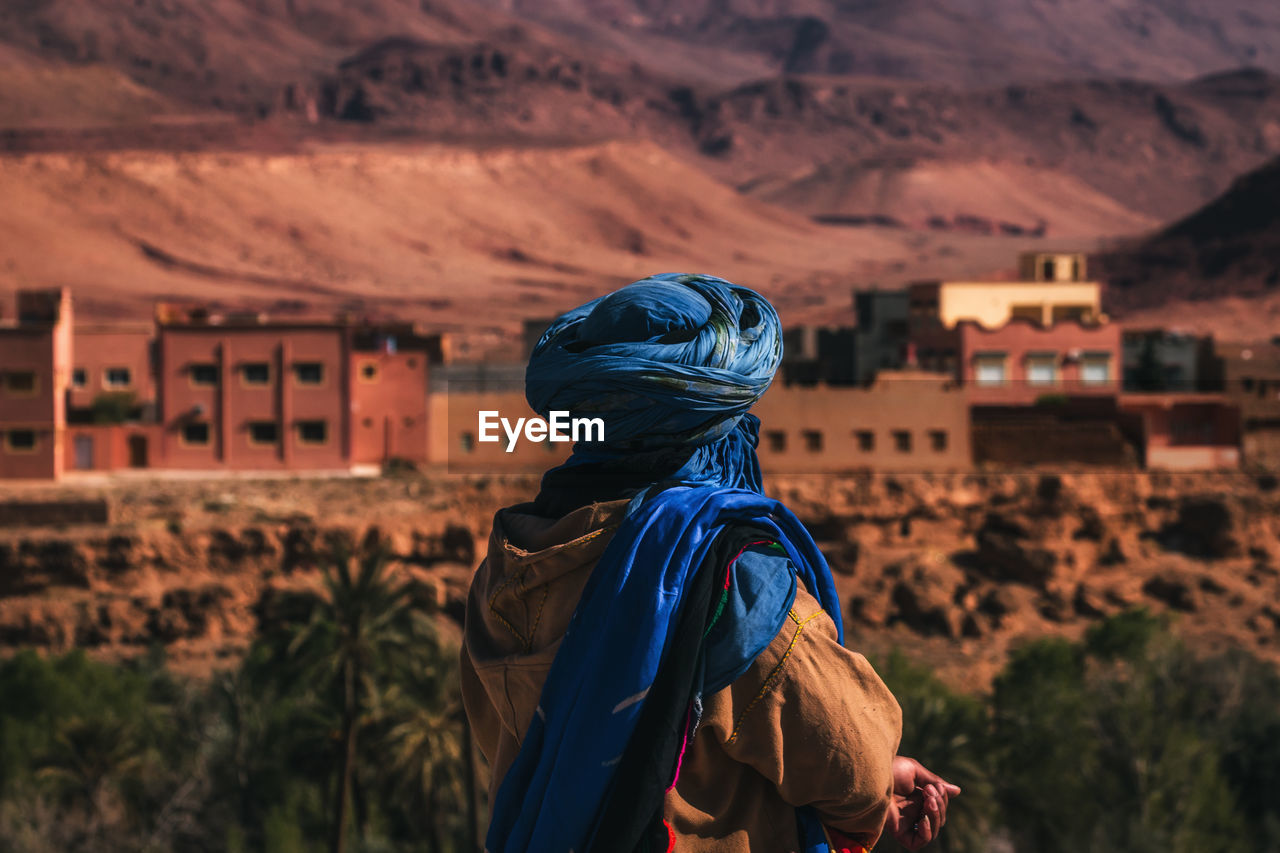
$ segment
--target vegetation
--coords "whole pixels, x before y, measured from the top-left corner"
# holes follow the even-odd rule
[[[1100,623],[1079,643],[1045,638],[1015,651],[985,702],[954,694],[932,676],[892,657],[881,669],[903,705],[905,726],[902,750],[962,786],[937,849],[944,851],[983,851],[992,835],[1005,836],[1017,851],[1197,851],[1280,850],[1280,748],[1280,676],[1274,668],[1240,651],[1205,658],[1190,653],[1160,620],[1136,610]],[[892,841],[883,841],[878,850],[894,849]]]
[[[51,853],[55,851],[269,851],[273,853],[476,850],[477,787],[459,697],[455,650],[438,635],[434,598],[389,569],[385,553],[375,538],[356,546],[334,543],[317,594],[282,603],[263,615],[263,628],[240,666],[201,683],[171,675],[159,654],[123,666],[94,662],[79,652],[48,659],[27,651],[0,663],[0,853]],[[903,750],[962,786],[936,850],[952,853],[984,852],[997,837],[1018,851],[1230,851],[1280,848],[1280,674],[1242,652],[1200,657],[1185,648],[1161,621],[1139,610],[1100,623],[1080,642],[1045,639],[1018,649],[985,696],[958,695],[929,672],[894,654],[879,667],[904,707]]]
[[[94,397],[91,406],[91,421],[96,424],[120,424],[138,420],[140,406],[133,391],[114,391],[100,393]]]
[[[202,683],[182,681],[168,672],[159,654],[128,665],[98,664],[79,652],[47,659],[27,651],[0,663],[0,853],[52,853],[56,851],[305,851],[457,851],[478,849],[466,816],[480,808],[469,794],[476,789],[458,691],[455,650],[437,634],[434,599],[413,583],[393,580],[382,545],[374,538],[357,548],[335,547],[319,592],[284,609],[291,611],[265,627],[239,667]]]

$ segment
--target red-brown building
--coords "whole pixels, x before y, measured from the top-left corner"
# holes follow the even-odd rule
[[[256,314],[215,315],[201,309],[185,312],[163,305],[157,311],[156,367],[157,371],[158,459],[166,469],[336,470],[362,464],[378,464],[397,458],[420,463],[427,459],[426,400],[428,363],[440,357],[439,339],[422,337],[411,326],[366,324],[343,318],[331,321],[273,321]]]
[[[1229,400],[1240,408],[1243,430],[1242,443],[1244,459],[1250,464],[1280,468],[1280,335],[1269,340],[1246,343],[1217,343],[1208,367],[1210,382],[1222,390]]]
[[[1240,467],[1241,417],[1240,407],[1220,394],[1196,393],[1149,393],[1145,394],[1126,394],[1120,398],[1120,410],[1142,420],[1144,467],[1155,469],[1215,469]]]
[[[329,320],[278,321],[260,315],[158,306],[154,327],[91,325],[72,328],[71,296],[64,290],[19,292],[17,318],[0,324],[0,478],[57,479],[66,471],[111,471],[124,468],[215,470],[343,470],[397,460],[427,462],[427,383],[429,367],[444,357],[441,337],[422,335],[413,325],[359,320],[344,316]]]
[[[1047,396],[1115,396],[1120,389],[1121,327],[1107,323],[1090,324],[1076,320],[1061,321],[1046,327],[1032,319],[1016,318],[997,328],[988,329],[973,321],[960,321],[952,328],[919,329],[914,337],[915,355],[923,368],[952,373],[968,390],[973,405],[1029,405]]]
[[[62,289],[19,291],[16,296],[17,317],[0,326],[0,478],[29,479],[49,479],[61,476],[64,462],[67,387],[70,376],[72,307],[70,293]]]

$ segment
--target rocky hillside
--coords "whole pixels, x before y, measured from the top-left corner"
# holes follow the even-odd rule
[[[813,316],[846,317],[851,313],[850,287],[860,281],[964,270],[971,274],[1011,261],[1011,241],[988,238],[955,241],[890,229],[852,231],[824,226],[743,196],[648,142],[614,142],[573,146],[383,145],[371,148],[334,145],[303,152],[235,152],[43,154],[0,159],[0,181],[9,204],[0,205],[0,293],[26,282],[71,286],[79,317],[147,319],[156,299],[195,299],[225,306],[249,306],[284,316],[341,310],[418,320],[433,329],[498,340],[518,328],[521,318],[558,313],[623,283],[660,271],[711,271],[754,286],[773,298],[792,324]]]
[[[1280,19],[1268,10],[1191,10],[1180,0],[1144,0],[1123,11],[1094,0],[1065,7],[1030,0],[839,4],[825,0],[675,4],[609,0],[564,0],[558,3],[401,2],[141,0],[109,14],[87,0],[51,0],[0,8],[0,93],[0,120],[16,138],[0,138],[0,151],[77,145],[75,136],[47,134],[47,128],[129,123],[144,142],[181,115],[273,116],[324,136],[331,122],[368,140],[412,136],[518,141],[646,137],[750,193],[809,215],[937,228],[1074,237],[1133,233],[1188,213],[1226,188],[1232,178],[1280,152],[1280,84],[1265,71],[1234,71],[1191,83],[1190,76],[1248,65],[1266,68],[1280,48]],[[169,133],[169,145],[204,147],[204,133]]]
[[[5,3],[0,10],[0,46],[82,64],[99,63],[119,69],[144,86],[206,106],[255,109],[271,102],[274,90],[293,77],[381,39],[398,36],[441,42],[502,36],[515,32],[571,45],[578,54],[610,55],[662,76],[725,85],[787,72],[887,77],[980,86],[1083,77],[1122,77],[1171,81],[1248,65],[1280,70],[1280,13],[1271,5],[1242,0],[1205,4],[1184,0],[1133,0],[1120,4],[1098,0],[1062,4],[1040,0],[900,0],[852,3],[823,0],[455,0],[410,3],[399,0],[145,0],[108,6],[88,0]]]
[[[1020,476],[809,478],[776,481],[769,487],[808,523],[837,573],[851,645],[876,654],[900,646],[960,685],[983,684],[1015,643],[1042,634],[1074,636],[1103,615],[1138,606],[1175,614],[1178,630],[1204,648],[1238,645],[1280,661],[1280,489],[1274,479],[1227,475],[1064,473]],[[316,560],[336,542],[362,538],[374,525],[387,537],[404,567],[432,589],[454,619],[459,618],[470,571],[483,548],[493,510],[531,494],[535,480],[436,479],[413,477],[363,481],[297,480],[121,483],[95,488],[48,487],[22,493],[25,500],[100,498],[108,502],[109,524],[55,528],[0,528],[0,647],[60,650],[82,645],[107,658],[134,655],[162,643],[177,666],[199,673],[234,660],[255,630],[285,612],[296,594],[317,582]]]
[[[1104,80],[1026,84],[980,90],[823,77],[774,77],[727,89],[688,85],[612,61],[593,61],[531,42],[448,45],[396,39],[376,44],[344,60],[333,72],[288,87],[282,106],[290,114],[324,117],[369,133],[488,134],[504,139],[647,137],[750,194],[809,215],[946,229],[978,226],[993,233],[1042,230],[1054,236],[1107,235],[1137,232],[1190,211],[1224,188],[1232,178],[1280,151],[1280,79],[1259,71],[1234,72],[1179,85]]]
[[[751,193],[814,213],[887,213],[919,223],[908,211],[913,197],[878,181],[951,167],[955,173],[986,169],[986,192],[979,190],[969,204],[990,207],[1001,196],[997,175],[1007,174],[1015,185],[1027,184],[1029,175],[1058,179],[1058,187],[1045,187],[1037,206],[1043,218],[1061,217],[1083,201],[1109,200],[1111,217],[1126,209],[1162,222],[1189,211],[1225,187],[1227,181],[1280,149],[1280,79],[1260,72],[1236,72],[1177,86],[1103,80],[1014,86],[967,92],[938,86],[911,87],[851,83],[829,78],[775,79],[700,98],[688,91],[678,105],[711,169]],[[929,181],[939,215],[963,210],[968,190],[946,175]],[[1116,227],[1103,215],[1094,234]]]
[[[1193,301],[1203,301],[1228,295],[1250,297],[1280,297],[1280,171],[1280,158],[1239,178],[1226,193],[1193,214],[1144,239],[1123,245],[1099,258],[1111,284],[1110,295],[1119,307],[1141,308],[1164,302],[1171,297]]]
[[[980,85],[1086,76],[1119,76],[1166,80],[1181,79],[1240,65],[1259,65],[1280,71],[1280,13],[1273,6],[1242,0],[1206,4],[1185,0],[1130,0],[1120,3],[1095,0],[1062,4],[1048,0],[877,0],[853,3],[826,0],[488,0],[491,6],[520,13],[567,32],[591,31],[618,51],[653,62],[656,43],[727,48],[774,71],[885,76]]]
[[[106,5],[90,0],[46,0],[0,4],[0,44],[43,60],[58,60],[80,67],[100,65],[118,69],[140,84],[195,107],[254,112],[270,106],[280,86],[298,75],[323,70],[344,55],[381,38],[396,34],[444,41],[475,37],[512,21],[497,13],[466,2],[403,3],[393,0],[353,3],[337,0],[148,0]]]

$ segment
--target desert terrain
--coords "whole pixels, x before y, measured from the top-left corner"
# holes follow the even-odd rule
[[[815,535],[836,574],[850,645],[880,658],[899,648],[965,691],[986,690],[1011,648],[1043,635],[1079,638],[1089,625],[1134,606],[1174,616],[1178,630],[1206,653],[1234,646],[1280,662],[1280,491],[1273,476],[1064,471],[1023,474],[792,477],[769,481],[768,491],[792,507]],[[145,480],[25,488],[16,496],[26,500],[103,500],[107,507],[107,523],[0,529],[0,648],[33,647],[59,653],[80,646],[109,661],[132,657],[160,644],[175,668],[200,675],[233,665],[255,634],[268,628],[294,596],[316,588],[319,563],[335,542],[359,542],[374,528],[389,541],[399,569],[429,585],[447,616],[459,627],[471,571],[484,552],[494,509],[532,497],[537,478],[402,475],[377,479]]]
[[[1008,275],[1017,251],[1038,246],[1111,252],[1211,203],[1245,173],[1280,155],[1280,99],[1274,13],[1241,3],[1199,13],[1171,0],[1140,2],[1122,12],[1094,2],[1071,13],[1034,3],[846,6],[817,1],[675,5],[622,2],[365,3],[140,2],[112,16],[80,0],[53,0],[0,9],[0,230],[0,291],[62,283],[76,288],[80,317],[144,319],[155,299],[199,299],[289,313],[338,309],[405,316],[465,338],[469,352],[487,353],[524,318],[546,316],[642,274],[668,270],[705,270],[751,284],[778,301],[788,322],[849,322],[849,290],[933,276]],[[1160,267],[1123,273],[1132,284],[1113,308],[1159,319],[1183,314],[1226,337],[1264,337],[1274,321],[1274,299],[1225,268],[1195,300],[1160,285]]]

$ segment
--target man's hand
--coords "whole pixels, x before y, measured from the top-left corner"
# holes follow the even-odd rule
[[[961,793],[959,786],[948,783],[913,759],[897,755],[893,762],[893,802],[889,811],[888,827],[899,844],[909,850],[917,850],[935,838],[945,823],[949,798]]]

